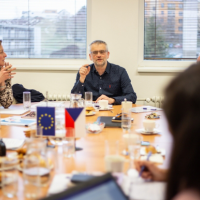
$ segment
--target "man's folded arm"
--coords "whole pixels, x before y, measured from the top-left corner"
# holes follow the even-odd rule
[[[71,93],[78,93],[82,94],[82,97],[84,97],[84,83],[82,83],[79,81],[80,77],[79,73],[77,73],[76,81],[72,90],[71,89]]]
[[[120,103],[126,99],[128,101],[133,101],[131,102],[135,103],[137,99],[137,96],[133,89],[132,84],[131,86],[131,81],[125,69],[124,69],[123,73],[121,75],[121,82],[122,96],[112,97],[115,99],[115,103],[113,104],[122,104]]]
[[[136,93],[130,93],[132,94],[129,94],[122,96],[113,97],[111,98],[115,99],[115,103],[113,104],[117,105],[121,104],[122,100],[123,102],[125,98],[127,101],[132,101],[135,105],[135,103],[137,99]]]

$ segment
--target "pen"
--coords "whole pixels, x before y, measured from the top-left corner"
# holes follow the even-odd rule
[[[139,173],[139,177],[141,177],[141,175],[145,168],[145,166],[142,166],[140,172]],[[147,161],[149,161],[149,159],[152,154],[152,152],[150,151],[147,156]]]

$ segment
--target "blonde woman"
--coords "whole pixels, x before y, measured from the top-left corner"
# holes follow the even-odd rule
[[[13,95],[11,85],[11,78],[13,78],[16,73],[11,72],[17,68],[12,68],[12,64],[11,66],[10,64],[5,62],[5,58],[7,57],[6,53],[5,53],[2,45],[2,41],[0,39],[0,103],[4,108],[8,108],[12,103],[13,101]]]

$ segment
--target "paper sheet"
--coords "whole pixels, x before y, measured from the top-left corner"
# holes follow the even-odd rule
[[[49,107],[59,107],[65,103],[63,102],[57,102],[51,101],[53,102],[47,101],[49,102],[40,102],[31,106],[31,108],[35,108],[39,106],[42,107],[48,106]]]
[[[19,110],[15,109],[17,110],[13,109],[0,109],[0,114],[13,114],[20,115],[25,113],[29,111],[27,110]]]
[[[131,173],[136,175],[131,177],[125,176],[123,177],[123,181],[121,186],[126,195],[132,197],[129,199],[146,200],[164,200],[165,195],[166,183],[164,182],[147,182],[138,176],[138,173],[135,169],[136,173]]]
[[[51,184],[48,191],[48,195],[55,194],[63,191],[67,189],[68,187],[68,185],[71,181],[70,182],[71,174],[58,174],[56,175],[55,175]]]
[[[7,151],[8,150],[11,149],[9,150],[17,149],[23,146],[23,145],[25,141],[25,139],[21,139],[7,138],[2,138],[2,139],[6,146]]]
[[[149,161],[162,164],[164,161],[163,156],[160,154],[154,154],[150,156]],[[140,159],[141,160],[146,160],[147,158],[146,154],[145,156],[141,156]]]
[[[149,106],[142,106],[140,107],[136,107],[132,108],[132,112],[135,113],[152,112],[159,111],[163,109],[155,107]]]

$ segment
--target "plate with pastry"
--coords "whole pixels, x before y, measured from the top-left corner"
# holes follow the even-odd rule
[[[46,161],[42,156],[38,155],[37,155],[39,162],[39,167],[42,168],[46,168],[50,169],[50,170],[54,168],[53,161],[50,159],[49,158],[47,163]],[[23,172],[24,166],[24,161],[22,161],[18,166],[18,170],[22,172]]]
[[[141,154],[140,160],[145,160],[147,159],[147,155],[150,151],[152,153],[149,159],[151,162],[162,164],[164,161],[163,156],[165,156],[165,152],[162,153],[164,153],[163,155],[160,151],[159,153],[158,150],[152,145],[147,146],[149,147],[144,147],[144,152],[140,152]]]
[[[92,116],[96,114],[94,111],[86,111],[85,114],[87,116]]]
[[[92,107],[86,107],[85,110],[85,115],[87,116],[91,116],[97,113],[93,112],[95,111],[94,107],[90,106]]]
[[[22,161],[26,155],[27,149],[25,148],[21,148],[15,151],[17,152],[19,161]]]
[[[147,119],[160,119],[160,115],[159,115],[156,113],[151,113],[147,115],[144,117]]]

